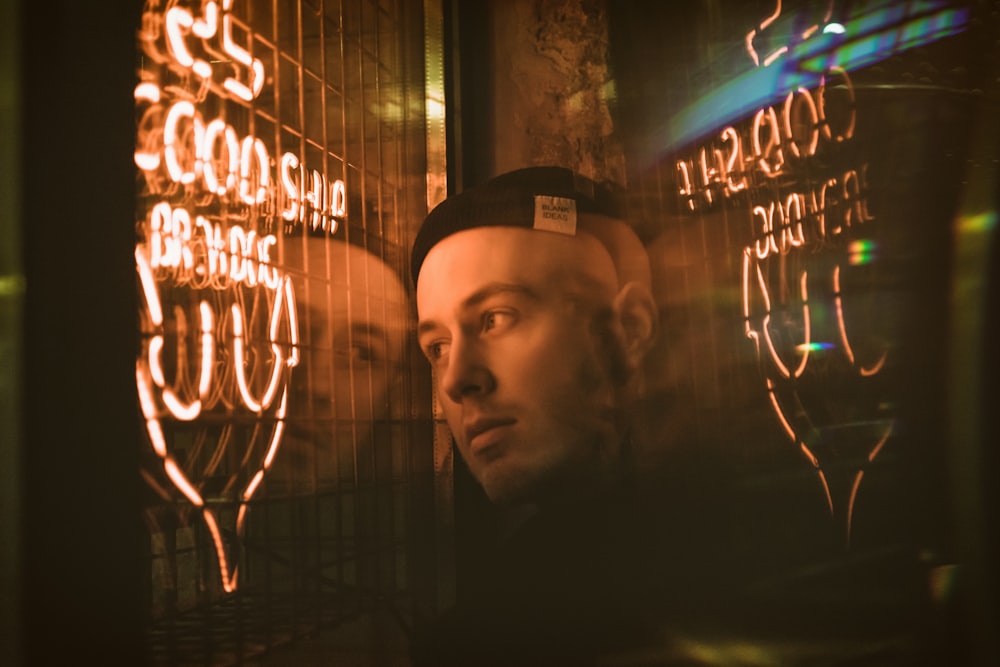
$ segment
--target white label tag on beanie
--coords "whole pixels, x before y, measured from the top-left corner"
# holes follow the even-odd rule
[[[537,195],[534,197],[535,207],[533,228],[537,230],[551,231],[568,235],[575,235],[577,223],[576,201],[573,199],[553,196]]]

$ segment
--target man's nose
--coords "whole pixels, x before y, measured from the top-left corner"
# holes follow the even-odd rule
[[[464,338],[460,338],[452,341],[448,357],[448,364],[440,380],[442,389],[449,398],[457,404],[470,397],[491,393],[495,387],[495,379],[490,369],[485,352],[480,342]]]

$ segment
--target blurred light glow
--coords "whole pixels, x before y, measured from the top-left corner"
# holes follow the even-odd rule
[[[969,216],[964,216],[958,219],[958,224],[959,230],[963,232],[984,233],[992,232],[996,229],[998,220],[998,214],[996,210],[992,210]]]
[[[652,140],[652,145],[662,152],[670,152],[708,135],[716,128],[749,116],[756,110],[764,108],[800,88],[811,89],[820,83],[824,73],[832,70],[853,71],[913,48],[959,33],[969,25],[971,9],[951,7],[945,0],[920,0],[912,2],[896,2],[885,0],[851,6],[851,14],[842,25],[843,30],[791,32],[790,43],[763,57],[771,66],[761,66],[762,59],[753,45],[754,39],[781,15],[781,4],[778,0],[775,13],[747,34],[747,52],[753,65],[751,69],[708,91],[690,105],[669,117]],[[737,62],[723,68],[730,71],[745,69]],[[794,15],[787,21],[794,23]]]
[[[796,346],[796,349],[803,353],[814,352],[829,350],[835,348],[834,344],[827,342],[818,342],[814,341],[809,343],[804,343]]]

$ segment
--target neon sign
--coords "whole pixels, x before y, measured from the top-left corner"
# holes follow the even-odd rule
[[[290,376],[299,362],[299,333],[292,280],[276,263],[280,231],[334,234],[346,214],[347,193],[343,180],[330,179],[290,151],[273,160],[273,149],[261,138],[237,129],[249,106],[267,87],[264,63],[253,55],[245,31],[233,14],[233,0],[194,2],[198,7],[148,1],[138,41],[146,58],[134,93],[138,123],[134,159],[142,177],[135,258],[140,300],[141,347],[136,362],[136,387],[154,464],[143,474],[161,493],[187,502],[197,510],[215,548],[223,591],[232,592],[238,584],[238,557],[233,551],[243,535],[248,505],[274,462],[284,436]],[[234,514],[234,527],[227,532],[222,524]]]
[[[743,210],[751,238],[740,254],[743,333],[753,343],[769,405],[781,430],[815,472],[830,513],[843,519],[849,540],[855,502],[865,470],[885,447],[895,427],[891,407],[881,396],[886,368],[890,365],[889,336],[879,335],[887,314],[855,285],[866,285],[880,268],[876,218],[869,209],[868,165],[852,146],[858,119],[854,86],[847,70],[835,65],[822,74],[815,88],[795,87],[777,102],[763,105],[738,124],[729,125],[673,162],[681,210],[702,213],[721,208]],[[747,54],[758,68],[769,67],[796,48],[777,43],[759,52],[760,36],[782,14],[779,0],[773,13],[746,34]],[[805,41],[830,20],[833,2],[829,4],[822,20],[795,37]],[[830,482],[831,470],[845,467],[851,471],[836,489]]]
[[[233,33],[232,0],[223,0],[221,9],[218,2],[203,1],[200,16],[195,17],[189,9],[174,4],[161,13],[153,9],[144,13],[141,41],[145,54],[180,80],[178,84],[143,80],[134,91],[141,114],[135,161],[142,170],[151,193],[173,192],[180,188],[188,189],[192,197],[216,197],[227,203],[240,204],[266,214],[278,209],[289,231],[300,225],[334,234],[346,214],[347,192],[343,179],[331,180],[293,153],[285,152],[276,163],[262,140],[252,135],[241,136],[223,117],[205,118],[197,103],[210,96],[250,103],[262,91],[266,74],[262,63],[236,42]],[[227,67],[213,68],[212,62],[224,62]],[[167,95],[176,98],[169,103],[164,99]]]
[[[943,0],[915,0],[904,2],[889,0],[843,3],[827,0],[819,14],[790,12],[782,0],[775,0],[773,7],[744,36],[744,51],[752,66],[720,86],[715,86],[687,107],[672,115],[653,142],[659,151],[670,151],[706,137],[715,128],[725,125],[785,98],[792,91],[815,88],[824,74],[835,70],[854,71],[902,52],[961,32],[969,25],[971,12],[968,7],[956,7]],[[721,70],[728,71],[745,69],[745,61],[723,64]]]

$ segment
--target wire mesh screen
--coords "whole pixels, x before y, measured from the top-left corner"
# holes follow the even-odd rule
[[[318,628],[376,613],[393,619],[402,634],[424,598],[417,582],[434,579],[423,570],[431,566],[433,470],[429,401],[409,337],[411,309],[404,262],[411,231],[425,211],[424,19],[422,4],[397,0],[245,0],[149,2],[145,5],[138,36],[137,133],[137,265],[141,340],[136,370],[139,405],[146,431],[144,477],[148,483],[150,645],[156,664],[236,664]]]

